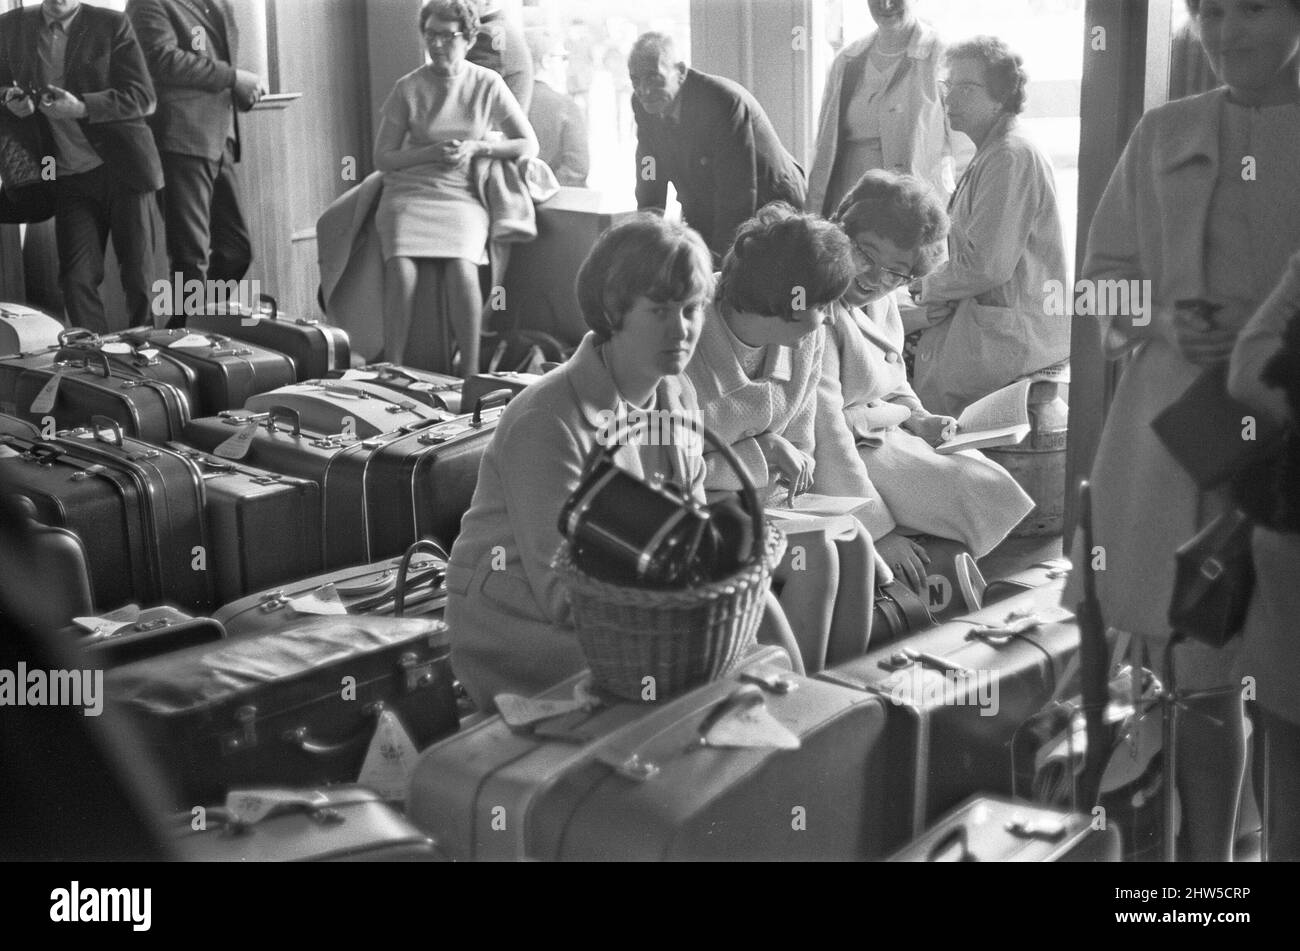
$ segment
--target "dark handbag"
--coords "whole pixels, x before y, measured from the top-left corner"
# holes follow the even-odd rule
[[[1250,547],[1253,523],[1243,512],[1234,509],[1213,521],[1177,550],[1175,583],[1168,616],[1173,630],[1215,648],[1223,647],[1240,631],[1244,622],[1254,584],[1254,570]]]
[[[0,223],[33,223],[46,220],[55,214],[54,182],[44,179],[42,163],[49,150],[43,146],[40,126],[34,122],[0,122],[0,219]]]
[[[1248,406],[1232,398],[1227,391],[1228,364],[1224,363],[1207,369],[1181,396],[1154,419],[1151,425],[1168,450],[1202,490],[1213,488],[1225,482],[1241,469],[1269,452],[1277,431]],[[1243,419],[1248,417],[1256,420],[1257,431],[1253,440],[1243,438]]]

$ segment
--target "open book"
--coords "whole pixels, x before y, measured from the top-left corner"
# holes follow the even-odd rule
[[[994,392],[969,405],[958,418],[957,435],[937,446],[936,451],[942,454],[948,454],[962,450],[1011,445],[1021,442],[1031,431],[1027,397],[1034,380],[1023,379]]]
[[[793,507],[786,507],[784,492],[769,502],[765,509],[767,517],[787,535],[815,531],[831,531],[850,530],[856,527],[855,513],[860,509],[872,504],[872,500],[853,497],[840,497],[811,494],[800,495],[795,498]]]

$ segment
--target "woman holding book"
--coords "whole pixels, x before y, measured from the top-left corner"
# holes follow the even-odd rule
[[[858,273],[841,298],[829,307],[818,404],[815,454],[817,491],[827,495],[880,497],[886,517],[875,545],[896,573],[918,591],[926,574],[918,569],[928,558],[923,546],[908,536],[923,534],[962,543],[977,559],[992,551],[1033,507],[1033,501],[1004,469],[973,449],[943,455],[935,448],[956,430],[956,419],[928,412],[908,382],[902,358],[904,328],[891,291],[930,272],[942,256],[949,221],[937,195],[924,182],[912,176],[878,170],[867,172],[844,198],[834,219],[852,241]]]

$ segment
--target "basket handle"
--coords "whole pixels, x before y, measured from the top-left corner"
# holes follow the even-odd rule
[[[409,569],[412,558],[418,551],[436,555],[444,561],[448,561],[448,555],[439,544],[429,539],[421,539],[409,546],[403,556],[398,569],[393,597],[394,602],[393,617],[400,618],[404,616],[406,595]]]
[[[667,417],[675,428],[679,426],[698,433],[720,453],[740,479],[745,506],[751,518],[753,530],[753,547],[748,560],[753,561],[762,556],[765,540],[764,510],[758,499],[757,492],[749,474],[730,447],[702,422],[696,422],[677,412],[656,410],[649,413],[632,414],[621,421],[616,429],[602,440],[598,438],[587,458],[584,473],[589,472],[603,455],[613,461],[613,456],[631,431],[644,429],[653,415],[661,414],[659,418]]]

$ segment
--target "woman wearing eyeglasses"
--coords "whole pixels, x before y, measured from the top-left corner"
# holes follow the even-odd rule
[[[477,267],[485,261],[489,222],[487,210],[477,196],[470,175],[470,161],[479,156],[512,160],[537,154],[537,141],[523,111],[498,74],[464,60],[478,29],[476,6],[469,0],[430,0],[420,11],[419,20],[430,62],[400,79],[385,102],[374,151],[375,167],[385,173],[383,193],[375,217],[385,263],[384,354],[388,360],[449,371],[451,354],[409,353],[407,342],[415,316],[436,321],[435,341],[443,338],[448,323],[461,352],[460,372],[467,377],[478,371],[482,304]],[[491,128],[501,129],[505,138],[489,142],[487,135]]]
[[[1053,171],[1048,157],[1018,128],[1017,115],[1025,108],[1027,79],[1020,56],[994,37],[977,37],[953,47],[947,52],[946,110],[953,128],[966,134],[978,147],[974,158],[958,184],[949,206],[952,224],[948,240],[949,262],[921,281],[917,300],[926,306],[929,323],[918,344],[913,384],[928,410],[956,416],[972,402],[1030,374],[1069,359],[1070,325],[1067,316],[1050,316],[1045,305],[1049,286],[1064,288],[1068,274]]]
[[[815,455],[817,491],[830,495],[880,497],[886,513],[874,543],[887,564],[916,591],[920,592],[930,554],[911,536],[924,535],[960,542],[978,559],[994,549],[1033,507],[1033,501],[1004,469],[974,450],[942,455],[933,448],[955,429],[954,418],[929,412],[908,383],[903,361],[903,326],[891,291],[930,272],[942,258],[949,222],[940,200],[925,183],[914,177],[877,170],[868,172],[842,201],[834,219],[852,241],[858,272],[843,295],[830,308],[819,392]]]

